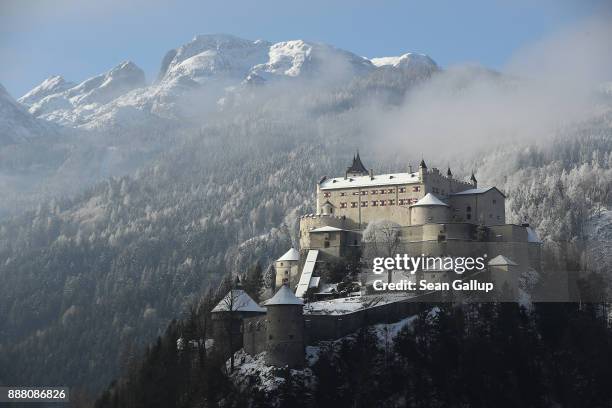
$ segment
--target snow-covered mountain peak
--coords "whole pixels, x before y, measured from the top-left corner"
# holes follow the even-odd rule
[[[56,132],[50,124],[38,120],[30,115],[23,106],[16,102],[0,83],[0,146],[22,142],[26,141],[49,134],[53,134]]]
[[[369,60],[377,67],[390,66],[396,68],[414,68],[421,67],[431,69],[438,69],[437,64],[428,56],[424,54],[412,53],[408,53],[398,56],[374,58]]]
[[[195,37],[188,43],[168,52],[163,60],[158,79],[168,81],[181,77],[187,76],[196,81],[218,74],[243,77],[247,74],[249,69],[254,65],[265,61],[269,43],[261,40],[252,41],[225,34],[215,34],[213,35],[199,35]]]
[[[284,76],[295,77],[307,74],[338,73],[347,76],[368,73],[375,68],[370,61],[354,54],[325,44],[308,42],[301,40],[292,40],[273,44],[269,49],[268,62],[254,66],[251,72],[263,78],[269,78],[273,76]]]
[[[68,82],[61,76],[52,76],[44,80],[44,81],[17,100],[24,105],[30,106],[45,97],[49,95],[62,92],[76,85],[72,82]]]

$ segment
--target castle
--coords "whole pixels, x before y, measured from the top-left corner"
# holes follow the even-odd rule
[[[321,339],[336,338],[368,323],[398,319],[413,311],[414,298],[430,299],[431,294],[415,293],[398,300],[382,300],[380,293],[373,297],[368,276],[372,265],[363,250],[373,245],[366,235],[368,227],[384,220],[393,229],[395,238],[393,252],[415,255],[466,257],[486,256],[487,260],[485,279],[493,281],[497,287],[504,287],[514,300],[519,290],[519,277],[522,272],[540,269],[540,241],[528,224],[506,224],[504,193],[495,187],[479,187],[473,172],[468,182],[454,178],[450,168],[443,174],[436,168],[429,169],[422,159],[417,172],[378,174],[365,168],[358,152],[343,176],[332,178],[323,177],[316,185],[316,213],[301,216],[299,228],[299,249],[291,248],[275,261],[277,293],[261,307],[250,305],[239,318],[241,337],[239,343],[250,355],[266,351],[266,361],[273,365],[300,366],[303,362],[304,344]],[[312,293],[316,299],[326,299],[330,285],[324,278],[326,269],[349,259],[358,259],[363,273],[359,283],[359,308],[323,314],[316,301],[303,307],[303,298]],[[439,282],[447,281],[457,276],[453,270],[418,271],[417,277]],[[387,279],[391,282],[407,277],[399,271],[390,271]]]

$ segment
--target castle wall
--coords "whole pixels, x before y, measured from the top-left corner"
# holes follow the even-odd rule
[[[300,218],[299,233],[300,250],[302,253],[312,247],[313,247],[310,241],[311,237],[310,231],[320,227],[329,226],[344,229],[354,229],[354,224],[342,216],[333,215],[313,214],[305,215]]]
[[[360,188],[332,189],[318,190],[317,203],[328,201],[334,205],[334,215],[344,216],[355,222],[357,229],[364,229],[369,222],[383,219],[392,220],[401,225],[410,225],[409,205],[417,201],[425,195],[423,185],[419,183],[408,184],[377,186]]]
[[[460,222],[470,222],[489,226],[505,224],[505,198],[497,189],[492,189],[482,194],[457,195],[451,196],[449,202],[453,216],[453,221]]]
[[[325,340],[333,340],[347,335],[356,331],[362,327],[369,325],[384,323],[392,323],[416,314],[423,308],[422,303],[431,302],[435,302],[439,300],[439,294],[434,293],[432,294],[423,294],[405,301],[391,303],[380,305],[350,313],[339,315],[322,315],[310,314],[304,315],[304,324],[306,336],[305,340],[306,344],[312,344],[318,341]]]
[[[267,315],[246,318],[243,323],[243,347],[246,352],[251,355],[256,355],[266,350],[267,329],[266,324]]]

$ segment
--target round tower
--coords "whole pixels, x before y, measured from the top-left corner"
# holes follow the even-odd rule
[[[267,309],[267,315],[266,320],[267,324],[266,355],[265,359],[266,364],[281,367],[287,366],[292,367],[303,367],[305,357],[304,336],[303,301],[296,297],[287,285],[283,285],[273,297],[264,303]]]
[[[275,287],[280,287],[287,282],[292,287],[296,285],[299,278],[298,268],[300,259],[299,252],[293,247],[286,252],[286,253],[276,260],[274,266],[275,266],[276,274]]]
[[[411,216],[411,225],[420,225],[434,223],[448,223],[450,214],[449,206],[434,195],[430,193],[428,193],[416,203],[410,206]]]

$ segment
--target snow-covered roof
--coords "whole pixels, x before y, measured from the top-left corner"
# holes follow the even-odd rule
[[[312,230],[309,232],[334,232],[343,231],[345,230],[336,227],[328,226],[324,226]]]
[[[263,303],[267,306],[280,305],[303,305],[303,301],[295,296],[292,292],[287,285],[283,285],[272,298]]]
[[[292,247],[283,255],[279,258],[278,257],[277,261],[299,261],[299,253],[296,249]]]
[[[310,286],[310,284],[318,256],[319,252],[318,250],[309,250],[300,277],[295,293],[299,297],[303,297]]]
[[[483,194],[493,189],[497,190],[501,195],[505,197],[505,196],[500,190],[495,187],[482,187],[478,188],[475,188],[466,190],[459,192],[454,193],[451,195],[468,195],[479,194]]]
[[[426,195],[414,204],[411,205],[412,207],[417,206],[444,206],[448,207],[448,204],[445,203],[439,199],[434,195],[431,193],[427,193]]]
[[[310,280],[309,284],[309,288],[317,288],[319,285],[320,281],[320,277],[312,277]]]
[[[530,227],[528,227],[526,228],[527,232],[528,242],[533,243],[542,243],[542,242],[535,231]]]
[[[506,265],[514,266],[518,266],[515,262],[508,258],[500,254],[489,261],[489,266],[508,266]]]
[[[230,304],[232,311],[243,312],[266,312],[266,309],[260,306],[242,289],[232,289],[212,310],[212,312],[225,312],[230,310]]]
[[[375,175],[371,177],[368,175],[344,178],[342,177],[327,179],[327,178],[320,182],[320,189],[325,190],[351,188],[370,187],[396,185],[415,183],[419,183],[419,176],[417,172],[411,173],[399,173]]]

